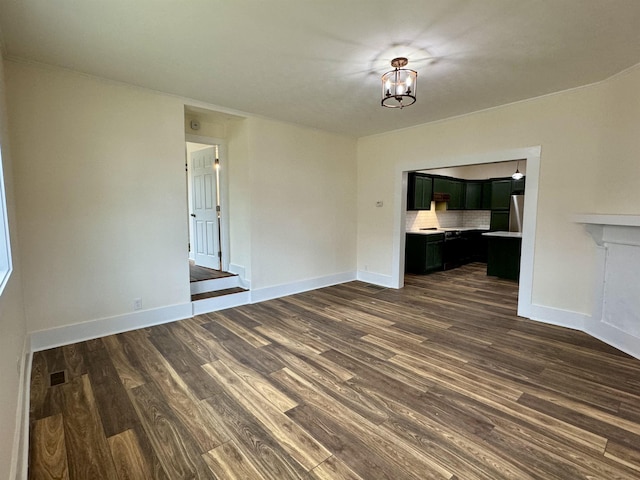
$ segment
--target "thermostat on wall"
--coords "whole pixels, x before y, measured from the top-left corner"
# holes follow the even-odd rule
[[[199,130],[200,128],[200,123],[199,121],[194,119],[195,120],[191,120],[190,125],[191,129],[194,130]]]

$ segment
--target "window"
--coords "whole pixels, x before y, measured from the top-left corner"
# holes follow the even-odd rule
[[[0,295],[1,295],[12,271],[10,244],[7,209],[6,202],[5,183],[3,173],[1,149],[0,151]]]

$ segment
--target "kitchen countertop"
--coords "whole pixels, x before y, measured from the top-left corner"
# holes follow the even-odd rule
[[[488,232],[481,235],[491,237],[514,238],[522,238],[522,233],[520,232],[497,231],[496,231],[492,232]]]
[[[431,230],[411,230],[406,232],[406,233],[426,235],[442,234],[448,231],[489,231],[489,226],[479,226],[477,227],[445,227],[437,229]]]

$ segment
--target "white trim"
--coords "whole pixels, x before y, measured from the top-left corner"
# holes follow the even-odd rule
[[[191,294],[192,295],[237,287],[241,286],[240,285],[239,277],[236,275],[206,280],[191,282],[190,286]]]
[[[250,290],[251,288],[251,282],[246,277],[245,268],[246,267],[231,263],[230,262],[228,270],[229,272],[238,275],[241,287]]]
[[[356,280],[356,271],[351,271],[301,281],[253,290],[251,292],[251,303],[255,303],[316,289]]]
[[[6,193],[3,169],[2,151],[0,147],[0,296],[8,282],[13,270],[11,248],[10,236],[8,218],[8,212],[6,200]]]
[[[30,345],[33,352],[88,340],[110,335],[189,318],[193,315],[191,303],[185,303],[131,313],[53,328],[32,332]]]
[[[566,310],[535,304],[531,304],[529,310],[529,316],[526,318],[544,323],[572,329],[582,331],[585,329],[585,324],[589,317],[588,315],[572,311]]]
[[[404,271],[405,227],[407,184],[407,172],[411,171],[458,166],[509,161],[517,159],[526,159],[527,171],[526,177],[527,181],[525,200],[518,302],[518,315],[529,318],[534,312],[532,301],[534,254],[537,215],[538,187],[541,147],[535,146],[516,149],[459,156],[430,160],[430,165],[425,165],[425,160],[414,160],[410,162],[397,165],[395,173],[393,243],[391,288],[401,288],[404,284]]]
[[[29,336],[26,334],[23,344],[23,350],[20,359],[19,379],[20,379],[17,402],[16,422],[10,467],[9,479],[27,479],[28,463],[29,439],[29,415],[30,393],[30,378],[32,362],[32,354],[29,349]]]
[[[622,226],[627,226],[640,227],[640,215],[616,214],[577,214],[572,216],[572,221],[576,223],[587,224]]]
[[[385,287],[394,288],[391,276],[368,271],[358,270],[357,273],[357,280],[368,283]]]
[[[590,318],[587,322],[586,328],[583,330],[588,334],[640,360],[640,344],[638,338],[623,331],[609,324]]]
[[[192,311],[193,315],[198,315],[211,312],[245,305],[250,303],[250,293],[247,291],[224,295],[217,297],[208,298],[192,302]]]

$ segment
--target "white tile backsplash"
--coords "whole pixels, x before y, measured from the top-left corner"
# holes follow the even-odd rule
[[[423,228],[441,228],[464,227],[470,227],[489,228],[491,211],[477,210],[448,210],[436,211],[432,202],[432,210],[410,211],[406,211],[406,221],[405,225],[406,231],[414,231]]]
[[[406,211],[406,223],[405,225],[406,231],[414,231],[423,228],[438,228],[439,226],[437,218],[432,204],[432,210],[410,211]]]
[[[489,228],[490,224],[491,214],[491,210],[464,210],[463,213],[463,218],[462,227],[482,227]]]

